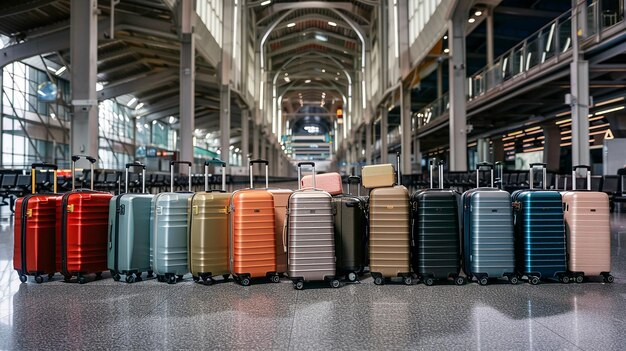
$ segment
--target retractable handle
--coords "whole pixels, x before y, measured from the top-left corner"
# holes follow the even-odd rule
[[[204,173],[205,185],[205,191],[208,191],[208,177],[209,165],[213,164],[218,165],[221,167],[222,189],[222,191],[226,192],[226,173],[225,175],[226,163],[220,159],[214,158],[211,160],[206,160],[205,163]]]
[[[250,160],[249,163],[250,184],[250,189],[254,189],[253,182],[253,165],[256,164],[264,164],[265,166],[265,188],[269,188],[269,162],[266,160],[260,159],[256,159],[254,160]]]
[[[483,168],[489,168],[490,172],[490,184],[493,189],[494,185],[494,165],[490,163],[486,162],[481,162],[476,165],[476,186],[478,189],[480,182],[480,169]]]
[[[430,185],[430,189],[433,189],[434,186],[433,177],[434,170],[435,160],[430,160],[429,163],[429,171]]]
[[[439,189],[444,189],[444,176],[443,178],[444,171],[444,167],[442,166],[446,163],[442,160],[440,160],[438,164],[438,168],[439,184]]]
[[[57,175],[58,167],[56,164],[44,163],[33,163],[31,166],[32,191],[34,195],[36,191],[36,170],[39,169],[44,169],[53,170],[53,192],[57,194]]]
[[[350,189],[350,185],[353,181],[357,183],[358,184],[357,189],[357,196],[360,196],[361,185],[361,177],[357,176],[349,176],[347,182],[347,190],[348,194],[351,194]]]
[[[188,161],[171,161],[170,164],[170,188],[171,192],[174,192],[174,166],[177,164],[184,164],[188,166],[189,168],[188,187],[188,191],[192,192],[192,179],[191,174],[192,162]]]
[[[587,189],[587,190],[591,191],[591,167],[587,165],[577,165],[572,168],[572,190],[576,190],[576,171],[579,169],[586,169]]]
[[[401,185],[401,175],[400,171],[401,161],[401,153],[399,152],[396,153],[397,173],[396,171],[397,177],[397,184],[400,185]]]
[[[141,168],[142,174],[142,193],[146,193],[145,181],[146,171],[146,166],[138,161],[136,161],[131,163],[127,163],[125,166],[125,193],[128,193],[129,181],[129,172],[130,168],[134,167],[137,168]]]
[[[76,162],[81,159],[84,158],[89,161],[90,165],[90,190],[94,191],[94,176],[95,178],[94,170],[95,166],[93,165],[95,164],[97,160],[93,157],[86,155],[73,155],[72,157],[71,155],[72,167],[72,191],[76,190],[75,189],[75,176]]]
[[[310,162],[301,162],[297,164],[298,180],[298,189],[300,190],[302,187],[302,183],[301,170],[302,166],[311,166],[312,168],[312,188],[315,189],[316,187],[316,183],[315,179],[316,173],[315,168],[315,164],[316,163],[308,161]]]
[[[543,163],[531,163],[529,167],[530,167],[530,177],[529,188],[532,190],[534,187],[534,168],[541,168],[542,170],[542,176],[543,190],[547,189],[546,185],[547,179],[547,164]]]

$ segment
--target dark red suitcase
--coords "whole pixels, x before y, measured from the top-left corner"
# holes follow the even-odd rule
[[[57,224],[56,228],[57,250],[57,270],[63,274],[66,282],[70,281],[73,276],[77,277],[80,284],[86,283],[86,274],[96,273],[96,280],[101,278],[102,272],[108,270],[107,263],[108,227],[109,203],[112,197],[110,193],[93,191],[93,175],[95,158],[87,156],[72,156],[72,177],[74,178],[76,161],[84,157],[90,162],[91,170],[91,190],[75,190],[73,179],[72,191],[65,194],[57,201]]]
[[[32,193],[17,200],[15,210],[14,241],[14,254],[13,258],[14,268],[19,274],[20,281],[24,283],[28,280],[28,276],[34,276],[37,283],[43,283],[43,275],[48,275],[49,280],[53,277],[56,271],[55,256],[55,235],[56,209],[57,199],[61,196],[57,193],[56,165],[41,163],[36,163],[31,166],[32,188]],[[53,170],[53,194],[36,194],[36,169],[48,169]]]

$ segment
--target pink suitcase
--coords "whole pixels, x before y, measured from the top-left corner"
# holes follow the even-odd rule
[[[329,173],[321,174],[317,175],[315,179],[315,188],[321,190],[328,192],[331,195],[340,195],[343,193],[342,184],[342,179],[340,173],[333,172]],[[304,189],[313,187],[312,176],[308,175],[302,178],[301,183],[302,188]]]

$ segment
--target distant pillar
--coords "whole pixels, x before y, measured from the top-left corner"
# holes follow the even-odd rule
[[[401,145],[402,173],[407,174],[411,174],[412,169],[411,156],[411,146],[412,138],[411,131],[412,123],[411,100],[411,90],[403,87],[402,85],[401,92]]]
[[[366,125],[365,156],[365,161],[367,165],[371,165],[372,163],[372,123],[367,121]]]
[[[389,152],[388,147],[388,112],[387,108],[383,106],[380,110],[381,114],[381,136],[380,134],[381,144],[380,152],[381,158],[381,163],[388,163],[388,156]]]
[[[249,131],[250,119],[250,110],[246,109],[241,111],[241,127],[242,131],[241,138],[241,144],[242,166],[246,166],[248,161],[247,157],[249,153],[250,135]]]
[[[543,161],[547,166],[547,170],[550,171],[558,172],[560,167],[560,148],[561,138],[560,129],[554,122],[544,123],[541,127],[543,131],[544,137],[544,142]]]
[[[492,161],[495,162],[499,161],[504,162],[504,155],[505,157],[504,148],[504,143],[501,137],[496,139],[492,139]]]
[[[484,162],[482,161],[489,162],[490,160],[490,154],[489,150],[490,146],[490,142],[488,138],[479,138],[477,141],[477,162]]]
[[[579,14],[579,10],[580,1],[572,0],[573,8],[572,12],[579,15],[572,16],[572,25],[571,29],[572,45],[572,56],[573,60],[570,65],[571,99],[572,161],[572,165],[590,165],[589,132],[589,66],[588,61],[583,59],[583,55],[579,49],[579,37],[578,35],[579,27],[585,35],[586,7],[584,3]]]

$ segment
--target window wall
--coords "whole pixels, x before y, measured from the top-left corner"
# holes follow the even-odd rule
[[[204,23],[220,47],[222,47],[223,9],[223,0],[198,0],[196,7],[196,11],[200,18]]]
[[[131,162],[134,158],[135,151],[134,144],[134,128],[133,117],[130,109],[124,105],[118,103],[113,99],[109,99],[101,102],[98,107],[99,121],[99,166],[105,168],[122,169],[126,163]]]
[[[413,43],[417,38],[419,34],[435,11],[437,7],[443,0],[408,0],[409,20],[409,43]]]

